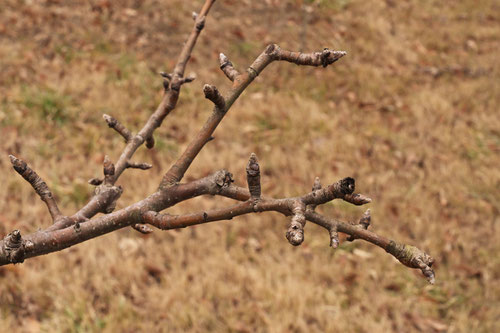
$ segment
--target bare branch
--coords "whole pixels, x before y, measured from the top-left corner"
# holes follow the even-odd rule
[[[258,212],[274,211],[292,217],[285,236],[294,247],[304,242],[304,227],[307,220],[324,228],[329,232],[330,246],[337,248],[339,244],[338,232],[349,235],[348,240],[362,239],[382,248],[408,267],[420,269],[430,283],[434,283],[433,258],[416,247],[399,243],[367,230],[371,221],[370,210],[366,211],[357,224],[343,222],[318,214],[314,208],[337,198],[356,205],[368,204],[372,200],[361,194],[355,194],[355,179],[348,177],[322,188],[319,179],[315,180],[312,191],[301,196],[277,199],[263,197],[261,193],[260,170],[256,155],[252,153],[246,168],[248,188],[234,186],[232,174],[225,170],[220,170],[206,177],[184,184],[179,183],[195,158],[207,142],[213,139],[213,133],[228,111],[248,85],[273,61],[285,61],[301,65],[326,67],[344,56],[345,52],[326,49],[319,52],[303,53],[284,50],[275,44],[269,45],[243,73],[239,73],[224,54],[220,54],[221,69],[234,84],[224,98],[215,86],[204,85],[205,96],[215,104],[212,114],[183,153],[165,174],[157,191],[146,198],[117,211],[114,210],[123,190],[116,182],[126,168],[150,169],[151,164],[131,162],[131,157],[144,142],[149,149],[154,146],[153,133],[162,123],[165,118],[176,106],[181,86],[194,80],[194,75],[184,77],[185,69],[197,39],[205,24],[207,14],[215,0],[206,0],[202,9],[198,15],[193,15],[194,25],[171,74],[161,73],[164,80],[165,94],[159,106],[136,136],[110,115],[103,116],[109,126],[125,138],[127,145],[114,165],[107,155],[103,162],[104,179],[94,178],[88,182],[96,187],[94,195],[87,204],[71,217],[62,216],[48,187],[42,179],[22,161],[10,155],[15,170],[29,182],[48,207],[54,222],[52,226],[24,237],[16,229],[0,241],[0,265],[23,262],[25,259],[57,251],[116,230],[129,226],[142,233],[149,233],[153,231],[146,223],[164,230],[182,228],[198,224],[231,219],[236,216]],[[160,212],[181,202],[202,195],[215,195],[227,197],[241,202],[229,207],[183,215],[172,215]],[[106,215],[94,217],[100,212]]]
[[[19,159],[12,155],[9,155],[10,160],[16,172],[20,174],[27,182],[29,182],[35,191],[45,203],[54,222],[55,222],[63,217],[52,194],[52,193],[47,185],[36,172],[29,167],[25,162]]]

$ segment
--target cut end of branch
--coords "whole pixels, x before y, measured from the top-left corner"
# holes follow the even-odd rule
[[[387,252],[391,254],[395,257],[403,264],[408,267],[420,269],[430,284],[435,284],[435,274],[432,268],[431,268],[435,261],[434,259],[423,251],[416,247],[411,245],[401,244],[391,240],[386,250]]]
[[[339,190],[344,196],[349,195],[353,193],[355,189],[355,179],[350,177],[346,177],[338,182],[338,188]]]

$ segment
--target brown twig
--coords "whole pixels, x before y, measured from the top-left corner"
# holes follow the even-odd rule
[[[9,155],[10,160],[16,172],[20,174],[27,182],[29,182],[35,191],[45,203],[54,222],[61,220],[63,217],[52,194],[52,193],[47,185],[36,172],[29,167],[25,162],[19,159],[12,155]]]

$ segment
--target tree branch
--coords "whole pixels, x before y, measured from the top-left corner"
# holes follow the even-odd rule
[[[172,73],[163,73],[165,94],[160,104],[141,130],[135,135],[111,116],[103,115],[108,125],[125,138],[127,144],[116,163],[106,156],[103,163],[103,179],[95,178],[88,182],[96,186],[94,195],[87,204],[72,216],[66,217],[61,214],[46,183],[24,162],[10,155],[11,161],[16,171],[27,180],[46,204],[54,221],[52,226],[23,237],[19,230],[14,230],[0,241],[0,265],[23,262],[25,259],[57,251],[130,225],[143,234],[153,231],[146,223],[164,230],[188,227],[193,225],[229,219],[241,215],[258,212],[275,211],[292,218],[286,233],[287,240],[296,247],[304,241],[304,227],[307,220],[324,228],[329,232],[330,245],[335,248],[339,245],[338,231],[349,235],[348,240],[362,239],[383,248],[408,267],[420,269],[430,283],[434,283],[434,273],[431,267],[435,260],[416,247],[399,243],[367,230],[371,220],[370,211],[366,212],[356,225],[329,218],[314,211],[316,207],[335,199],[340,199],[355,205],[362,205],[371,202],[371,198],[355,193],[355,179],[348,177],[322,188],[317,177],[311,191],[299,197],[276,199],[261,196],[260,169],[255,153],[251,155],[246,169],[248,189],[233,185],[232,174],[225,170],[220,170],[209,176],[184,184],[179,183],[195,158],[207,142],[211,140],[215,130],[233,104],[250,83],[273,61],[285,61],[301,65],[326,67],[344,56],[345,52],[326,49],[320,52],[303,53],[284,50],[275,44],[269,45],[243,73],[239,73],[224,55],[220,54],[221,70],[234,83],[224,99],[215,86],[204,86],[205,96],[215,104],[212,114],[183,153],[165,174],[157,191],[144,199],[114,212],[116,202],[123,192],[122,186],[115,186],[116,182],[126,168],[150,169],[151,164],[131,162],[131,158],[139,146],[145,142],[148,149],[154,146],[153,132],[176,105],[182,84],[193,81],[195,76],[184,77],[185,68],[197,39],[205,24],[207,14],[215,0],[206,0],[200,13],[194,16],[195,24],[182,50]],[[184,215],[171,215],[160,212],[181,202],[202,195],[216,195],[228,197],[241,202],[230,207]],[[94,217],[100,212],[106,215]]]
[[[181,180],[194,159],[211,137],[217,127],[233,104],[250,83],[272,62],[282,60],[294,63],[298,65],[322,66],[325,67],[333,63],[346,54],[344,51],[333,51],[326,49],[322,52],[308,53],[300,53],[283,50],[275,44],[270,44],[256,59],[245,72],[234,77],[233,85],[225,98],[225,104],[223,109],[216,104],[212,114],[194,139],[188,146],[184,152],[172,166],[164,176],[160,185],[160,189],[164,190]]]

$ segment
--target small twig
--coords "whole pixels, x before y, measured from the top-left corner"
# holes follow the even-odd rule
[[[124,138],[127,143],[131,140],[132,140],[133,136],[131,132],[115,118],[109,115],[103,113],[103,117],[107,123],[109,127],[114,129],[116,131]]]
[[[25,162],[19,159],[12,155],[9,155],[10,160],[16,172],[20,174],[27,182],[29,182],[35,191],[45,203],[48,209],[53,221],[55,222],[63,217],[52,194],[52,193],[47,185],[36,172],[29,167]]]
[[[213,102],[218,109],[222,111],[226,110],[225,109],[225,102],[224,98],[220,93],[216,87],[212,85],[205,84],[203,88],[203,92],[204,92],[206,98]]]
[[[232,63],[225,54],[221,53],[219,54],[220,68],[226,76],[227,77],[232,81],[234,81],[236,77],[237,77],[241,74],[234,68]]]

